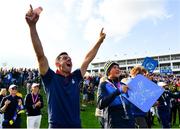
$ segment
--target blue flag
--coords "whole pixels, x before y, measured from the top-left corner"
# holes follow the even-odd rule
[[[125,94],[124,97],[126,98],[132,103],[144,112],[148,112],[153,105],[162,94],[164,91],[164,89],[153,82],[151,81],[147,78],[142,75],[139,74],[134,78],[127,84],[128,86],[128,98]]]
[[[160,69],[160,73],[168,74],[172,74],[173,72],[171,68],[172,67],[165,67]]]
[[[150,73],[152,73],[158,65],[158,61],[153,59],[154,58],[148,57],[147,57],[144,59],[144,63],[143,61],[142,66]]]

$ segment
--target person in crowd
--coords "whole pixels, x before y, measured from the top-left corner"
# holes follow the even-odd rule
[[[27,116],[27,129],[39,129],[40,127],[42,115],[41,114],[41,109],[42,109],[44,105],[42,96],[39,93],[40,91],[39,86],[41,86],[37,83],[33,83],[31,87],[31,93],[27,94],[25,98],[25,105]]]
[[[82,101],[82,107],[86,107],[87,105],[86,106],[88,99],[88,93],[87,95],[88,91],[88,84],[87,86],[84,79],[82,89],[82,96],[83,94]]]
[[[95,110],[95,115],[97,118],[102,129],[103,127],[104,129],[104,122],[103,109],[100,110],[97,106]]]
[[[87,54],[80,68],[81,69],[78,69],[73,72],[71,72],[72,67],[72,63],[71,58],[68,54],[67,52],[63,52],[58,55],[56,59],[55,64],[57,68],[57,70],[55,73],[49,66],[48,61],[44,53],[42,45],[37,32],[36,25],[37,22],[39,18],[39,14],[35,11],[31,8],[26,15],[26,20],[29,26],[32,42],[36,55],[39,65],[39,69],[42,79],[44,85],[43,85],[46,93],[48,104],[49,126],[49,128],[65,128],[69,127],[77,128],[81,127],[80,112],[80,89],[79,84],[85,74],[89,64],[95,57],[99,49],[105,38],[106,34],[104,32],[103,34],[103,29],[101,30],[99,38],[97,42],[94,46]]]
[[[159,117],[157,117],[157,111],[156,102],[150,109],[147,114],[146,119],[148,127],[148,128],[152,128],[155,124],[155,120],[154,122],[155,119],[155,115],[158,119]],[[147,75],[148,79],[155,83],[156,84],[158,83],[156,82],[158,81],[154,80],[154,74],[152,73],[148,73]],[[159,119],[157,120],[160,121]]]
[[[171,117],[172,125],[175,125],[176,123],[176,116],[178,119],[179,124],[178,122],[179,126],[180,126],[180,98],[172,98],[171,100],[172,104]],[[180,95],[180,90],[179,92],[177,86],[173,86],[173,91],[171,92],[175,95],[179,95],[178,94]]]
[[[4,116],[3,125],[2,123],[3,128],[20,128],[20,124],[21,120],[20,118],[20,114],[19,112],[24,109],[23,103],[23,99],[20,97],[16,95],[17,91],[17,86],[13,84],[9,86],[9,92],[10,94],[3,98],[1,102],[0,109],[3,114],[4,112]]]
[[[0,102],[1,102],[3,98],[7,95],[7,91],[6,88],[1,88],[0,93]]]
[[[101,126],[101,128],[104,128],[104,122],[103,109],[100,110],[98,107],[98,104],[97,106],[96,104],[95,115],[98,119],[99,122]],[[104,82],[105,82],[106,78],[105,76],[104,76],[100,78],[99,84],[100,84]],[[97,90],[97,95],[99,95],[98,91]],[[97,85],[99,86],[101,85]],[[98,99],[98,96],[97,97]]]
[[[0,88],[3,88],[4,86],[2,75],[1,74],[3,73],[0,73]]]
[[[162,81],[160,81],[157,83],[160,87],[161,85],[165,90],[164,92],[157,101],[157,107],[158,115],[160,120],[160,124],[161,124],[163,128],[171,128],[171,121],[170,114],[171,110],[169,109],[171,109],[170,104],[170,99],[173,98],[179,98],[179,94],[175,95],[170,92],[169,88],[167,83]]]
[[[7,70],[9,71],[6,71],[6,74],[3,80],[4,84],[4,85],[7,89],[9,85],[10,85],[12,81],[12,74],[11,70]]]
[[[26,87],[27,93],[28,95],[31,91],[31,86],[34,81],[35,81],[34,76],[34,75],[33,71],[29,70],[28,71],[28,75],[26,81]]]
[[[131,108],[131,103],[122,96],[122,94],[128,96],[126,93],[128,89],[128,87],[124,84],[119,81],[120,71],[120,69],[118,63],[111,61],[107,61],[104,67],[105,74],[107,77],[106,81],[102,82],[98,88],[97,102],[97,106],[99,109],[103,109],[104,123],[104,127],[107,128],[131,128],[135,127],[134,119],[132,115]]]
[[[5,96],[6,96],[7,92],[6,88],[1,88],[0,95],[0,103]],[[4,119],[4,114],[0,112],[0,129],[2,129],[2,123]]]
[[[147,113],[144,112],[134,105],[132,105],[132,110],[135,120],[135,126],[138,128],[146,128],[148,127],[146,119]],[[134,78],[139,74],[146,76],[148,72],[142,67],[141,66],[138,66],[134,67],[132,70],[131,68],[130,74],[131,78]]]
[[[87,96],[88,94],[88,103],[92,105],[94,104],[94,94],[95,90],[92,82],[90,82],[89,86],[87,92],[88,90]]]
[[[147,121],[148,127],[149,128],[150,128],[155,125],[155,120],[154,122],[155,116],[156,114],[157,116],[156,112],[156,108],[154,104],[150,109],[150,112],[148,112],[149,122],[149,124]]]

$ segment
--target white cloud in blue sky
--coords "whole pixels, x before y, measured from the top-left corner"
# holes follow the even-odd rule
[[[0,13],[1,17],[0,26],[0,35],[1,33],[0,44],[1,48],[0,55],[0,66],[2,66],[3,62],[7,62],[8,66],[23,67],[37,67],[37,61],[31,43],[28,26],[26,24],[24,16],[29,7],[30,2],[34,7],[43,6],[43,11],[37,24],[38,32],[44,48],[44,50],[51,66],[54,67],[54,60],[61,51],[67,51],[72,57],[74,68],[79,67],[86,53],[94,44],[97,40],[100,29],[103,27],[107,36],[98,53],[94,61],[114,59],[116,58],[125,59],[123,58],[141,57],[162,54],[178,52],[180,49],[180,39],[178,35],[180,35],[180,11],[180,1],[176,0],[100,0],[26,0],[8,0],[0,2]]]

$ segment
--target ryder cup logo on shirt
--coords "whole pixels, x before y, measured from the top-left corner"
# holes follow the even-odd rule
[[[75,84],[75,82],[73,78],[72,80],[72,84]]]

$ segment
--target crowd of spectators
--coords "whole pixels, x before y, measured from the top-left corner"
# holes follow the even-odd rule
[[[7,88],[12,84],[14,84],[20,86],[27,86],[28,83],[32,84],[32,82],[36,82],[40,81],[40,77],[39,74],[38,69],[18,68],[13,68],[9,69],[5,68],[0,68],[0,88]]]
[[[8,89],[11,84],[14,84],[18,86],[22,86],[26,87],[27,91],[27,94],[30,93],[31,86],[33,82],[41,83],[41,79],[39,74],[38,69],[17,68],[6,69],[4,68],[0,68],[0,87],[1,89],[4,88]],[[85,107],[90,104],[92,105],[96,105],[96,95],[98,87],[101,77],[103,77],[103,73],[97,73],[93,75],[89,74],[86,76],[84,76],[84,78],[80,85],[82,96],[82,107]],[[162,75],[154,73],[148,75],[151,80],[156,83],[159,82],[164,82],[169,85],[168,89],[170,92],[175,93],[180,91],[180,76],[173,75]],[[170,106],[171,110],[171,118],[172,124],[176,124],[176,119],[177,114],[180,114],[180,99],[175,99],[173,98],[172,97]],[[153,107],[150,111],[151,116],[152,120],[151,122],[152,126],[154,124],[153,120],[156,115],[158,116],[156,112],[156,108]],[[120,76],[119,79],[120,80],[124,78],[128,78],[130,75],[129,76],[129,71],[123,71]],[[179,117],[179,125],[180,123],[180,115]]]
[[[88,76],[85,76],[83,81],[81,85],[81,90],[83,95],[82,100],[82,106],[85,107],[88,103],[91,104],[95,104],[96,102],[95,95],[96,95],[100,79],[103,75],[103,73],[99,73],[101,74],[92,75],[88,74]],[[165,90],[175,95],[180,92],[180,76],[174,75],[173,74],[169,75],[163,75],[156,73],[150,73],[152,74],[148,74],[148,78],[157,84],[159,82],[163,82],[167,84],[167,86]],[[180,127],[180,98],[170,98],[170,103],[168,108],[170,111],[170,116],[171,126],[175,125],[177,120],[176,119],[178,115],[178,123]],[[149,128],[150,127],[151,127],[155,124],[154,119],[156,116],[159,121],[159,124],[163,124],[161,123],[161,119],[158,114],[157,109],[157,105],[154,105],[151,109],[147,114],[146,118],[148,119],[147,123]],[[122,78],[126,78],[130,77],[129,71],[123,71],[120,76],[119,79],[120,80],[124,79]]]

